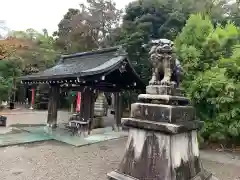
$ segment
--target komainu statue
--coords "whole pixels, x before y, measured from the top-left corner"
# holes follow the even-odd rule
[[[150,60],[152,64],[153,68],[152,69],[152,77],[149,83],[151,85],[177,85],[178,87],[180,73],[177,59],[174,56],[173,42],[167,39],[160,39],[158,40],[154,40],[151,42],[152,46],[150,52],[149,51],[150,56]]]
[[[195,108],[190,103],[189,99],[184,96],[181,88],[177,87],[178,79],[181,74],[181,67],[178,60],[173,55],[173,44],[170,40],[161,39],[153,42],[150,54],[151,60],[153,67],[153,75],[149,86],[146,86],[146,93],[138,95],[138,102],[131,104],[131,110],[130,117],[126,118],[122,118],[122,126],[128,128],[128,141],[123,158],[118,168],[114,171],[108,173],[109,180],[218,180],[212,173],[205,170],[202,164],[200,156],[198,140],[198,130],[204,125],[203,122],[197,120]]]

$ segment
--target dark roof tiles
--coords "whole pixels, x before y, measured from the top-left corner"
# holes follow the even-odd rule
[[[63,55],[62,58],[58,64],[51,68],[39,73],[23,77],[21,78],[24,80],[40,79],[53,78],[75,77],[75,76],[79,77],[88,75],[92,75],[98,73],[103,72],[108,69],[118,64],[123,60],[126,59],[126,56],[117,56],[117,48],[110,48],[112,49],[101,50],[83,53],[81,53],[70,55]]]
[[[118,85],[124,88],[130,85],[136,84],[135,88],[141,89],[145,89],[145,84],[141,80],[133,68],[128,60],[127,55],[120,46],[108,49],[104,49],[95,51],[80,53],[69,55],[63,55],[60,60],[55,66],[44,71],[39,73],[34,74],[27,76],[21,77],[20,80],[30,82],[35,80],[34,84],[39,81],[54,80],[62,80],[70,79],[80,80],[78,79],[92,81],[97,79],[101,76],[105,76],[113,73],[117,78],[108,78],[110,84]],[[120,68],[123,64],[128,65],[128,70],[123,74],[119,71],[118,75],[116,70]],[[99,88],[103,85],[99,84]]]

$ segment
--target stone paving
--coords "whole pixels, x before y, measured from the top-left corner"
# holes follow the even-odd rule
[[[22,109],[18,110],[14,110],[10,111],[8,110],[1,112],[0,110],[0,115],[3,115],[7,117],[7,126],[9,126],[19,124],[34,124],[32,125],[39,124],[46,124],[47,118],[47,111],[38,111],[25,109]],[[60,123],[68,122],[69,118],[70,117],[72,113],[65,111],[60,111],[59,109],[58,113],[58,117],[57,122]],[[109,115],[108,117],[104,117],[105,126],[111,126],[114,122],[113,115]]]
[[[7,126],[9,126],[15,124],[46,124],[47,116],[47,111],[43,111],[27,110],[15,110],[11,111],[6,111],[0,112],[0,114],[6,116],[7,118]],[[72,113],[70,113],[66,111],[58,111],[58,122],[60,123],[67,122],[71,114]]]
[[[114,117],[109,113],[108,117],[104,117],[104,126],[109,128],[96,129],[91,132],[91,136],[87,137],[72,136],[70,131],[64,128],[66,127],[60,123],[67,122],[72,113],[65,111],[58,111],[58,119],[59,127],[53,131],[49,131],[45,126],[46,121],[47,117],[47,111],[37,111],[25,109],[16,109],[12,110],[7,110],[0,112],[3,115],[7,117],[7,128],[0,128],[0,147],[11,145],[17,145],[25,143],[29,143],[37,141],[51,140],[55,140],[63,142],[72,145],[77,146],[81,146],[99,142],[113,139],[117,139],[121,137],[126,137],[127,133],[121,132],[113,132],[111,127],[114,123]],[[23,132],[16,133],[14,132],[16,129]],[[98,129],[100,132],[97,132]]]

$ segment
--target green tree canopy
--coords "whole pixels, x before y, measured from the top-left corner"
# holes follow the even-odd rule
[[[24,64],[23,70],[25,74],[31,74],[31,73],[36,71],[43,70],[54,65],[58,56],[58,53],[55,47],[55,42],[53,38],[54,37],[49,36],[47,30],[44,30],[43,33],[38,32],[35,30],[30,28],[25,31],[13,31],[8,35],[20,42],[27,42],[27,45],[16,52],[23,60],[24,62],[23,66]]]
[[[15,83],[15,77],[19,76],[21,73],[22,61],[20,57],[12,56],[4,60],[1,60],[0,63],[0,102],[3,100],[8,100],[9,96],[16,90]]]
[[[227,20],[225,14],[230,10],[226,7],[228,3],[227,0],[221,0],[217,1],[211,0],[205,0],[197,2],[198,1],[190,0],[137,0],[132,2],[126,7],[126,11],[123,17],[123,22],[120,30],[117,28],[113,34],[113,38],[114,44],[125,44],[128,53],[131,61],[133,62],[137,71],[146,82],[150,76],[150,65],[147,59],[147,50],[141,46],[148,43],[150,39],[165,38],[169,39],[174,40],[178,34],[184,26],[191,13],[203,12],[209,15],[208,21],[209,21],[211,27],[204,27],[206,28],[210,28],[209,31],[213,28],[216,23],[220,23],[225,24]],[[191,37],[193,33],[190,28],[186,33]],[[189,47],[194,39],[190,39],[188,36],[189,42]],[[195,52],[195,56],[198,56],[199,52]],[[192,47],[188,50],[195,51]],[[208,29],[204,29],[201,31],[207,31]],[[196,18],[194,21],[199,19]],[[198,68],[203,68],[201,67],[195,67]],[[196,42],[198,39],[195,39]]]
[[[239,50],[240,30],[233,23],[229,22],[224,26],[218,25],[214,28],[209,17],[204,15],[196,14],[198,15],[191,15],[182,31],[176,39],[177,52],[185,72],[184,81],[183,85],[188,95],[191,99],[193,104],[197,109],[199,117],[207,123],[203,132],[203,136],[208,139],[213,140],[223,140],[234,139],[240,136],[239,126],[240,127],[239,119],[240,117],[240,84],[239,77],[240,71]]]

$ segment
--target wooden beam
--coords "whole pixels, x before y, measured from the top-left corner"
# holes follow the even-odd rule
[[[57,126],[57,115],[59,100],[60,90],[59,86],[50,86],[49,100],[48,105],[48,111],[47,124],[49,127],[56,128]]]
[[[84,86],[78,86],[74,87],[62,87],[60,88],[64,91],[67,91],[72,90],[73,91],[82,92],[84,90]]]
[[[99,90],[105,92],[120,92],[120,88],[116,87],[108,87],[100,86],[102,87],[98,86],[93,86],[90,85],[86,87],[90,87],[93,89]],[[62,87],[60,88],[64,91],[70,91],[68,90],[77,91],[83,91],[83,86],[75,86],[77,87]],[[84,86],[85,87],[87,86]]]

